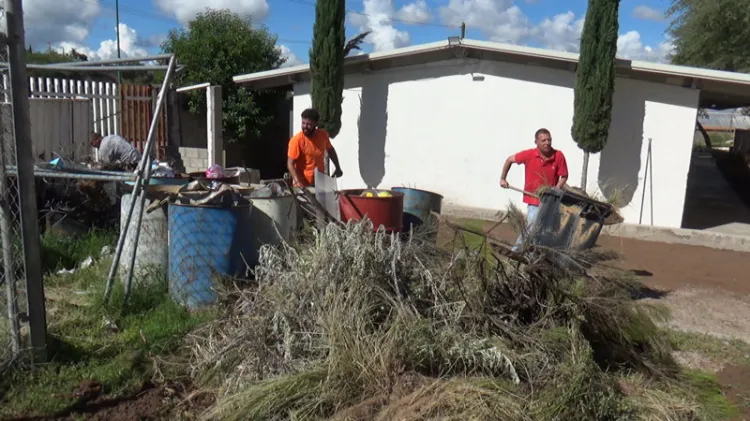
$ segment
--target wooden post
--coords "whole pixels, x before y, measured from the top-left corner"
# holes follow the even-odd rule
[[[207,139],[208,161],[208,166],[216,164],[224,166],[224,157],[222,113],[222,95],[221,86],[210,86],[206,88],[207,96]]]

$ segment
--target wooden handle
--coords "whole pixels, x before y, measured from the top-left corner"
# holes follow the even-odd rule
[[[508,189],[509,189],[528,195],[537,199],[539,199],[539,196],[535,194],[513,186],[510,186],[509,184]]]

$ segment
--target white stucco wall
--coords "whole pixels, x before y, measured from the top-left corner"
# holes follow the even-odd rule
[[[570,132],[573,114],[574,73],[540,67],[474,60],[454,60],[347,77],[343,106],[342,131],[333,141],[345,172],[339,183],[340,188],[409,186],[444,194],[445,203],[488,209],[505,209],[510,201],[522,206],[521,194],[498,187],[503,162],[508,156],[533,145],[533,134],[540,127],[547,127],[553,135],[553,146],[565,152],[570,172],[569,185],[580,185],[583,154],[572,139]],[[647,190],[642,223],[668,227],[680,227],[693,138],[699,91],[627,79],[617,79],[610,138],[604,151],[590,157],[587,192],[607,195],[614,189],[622,192],[624,207],[620,210],[627,223],[638,223],[644,182],[648,140],[652,138],[654,217],[652,222],[650,196]],[[308,82],[295,85],[294,112],[294,130],[300,130],[300,112],[311,105]],[[514,165],[509,176],[511,185],[523,187],[523,169]]]

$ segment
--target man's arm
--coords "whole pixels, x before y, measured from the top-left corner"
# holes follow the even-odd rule
[[[302,186],[304,185],[301,181],[297,172],[294,165],[294,161],[292,158],[288,158],[287,161],[287,168],[290,175],[295,184]]]
[[[508,157],[504,163],[501,175],[500,184],[502,188],[508,188],[509,184],[507,182],[507,176],[510,169],[513,164],[516,163],[516,156],[515,154]]]
[[[559,179],[555,187],[561,189],[565,186],[568,179],[569,174],[566,160],[564,155],[560,151],[559,155],[558,174]]]
[[[336,171],[333,174],[334,177],[341,177],[343,174],[338,158],[337,154],[334,148],[332,146],[327,149],[327,151],[329,159],[333,162],[336,167]]]
[[[304,186],[306,184],[301,182],[300,176],[297,172],[295,167],[294,162],[301,157],[301,154],[299,146],[299,138],[297,134],[290,139],[288,146],[287,161],[287,168],[291,177],[295,184],[300,186]]]

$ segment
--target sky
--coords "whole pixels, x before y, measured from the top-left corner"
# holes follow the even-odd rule
[[[460,24],[465,21],[467,38],[577,52],[587,0],[347,0],[347,38],[367,30],[372,31],[364,47],[365,52],[380,51],[442,40],[460,33]],[[287,66],[307,62],[314,19],[315,0],[121,0],[119,5],[121,50],[123,56],[139,56],[159,52],[159,46],[170,29],[182,26],[206,8],[225,9],[251,16],[255,24],[264,25],[278,36],[279,49],[288,57]],[[115,0],[24,0],[26,43],[36,49],[75,49],[93,59],[116,58],[116,33]],[[672,47],[665,31],[668,25],[664,13],[671,0],[622,0],[620,8],[620,27],[618,43],[618,57],[628,59],[664,62]]]

